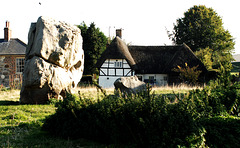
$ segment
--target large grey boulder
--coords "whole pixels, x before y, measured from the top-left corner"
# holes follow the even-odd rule
[[[20,102],[22,103],[41,104],[46,103],[49,99],[54,97],[59,99],[65,96],[67,92],[71,93],[71,90],[76,87],[79,82],[81,78],[83,73],[84,57],[84,53],[82,47],[82,38],[80,34],[80,31],[77,27],[64,22],[56,21],[50,18],[43,17],[39,17],[37,23],[32,23],[29,31],[28,38],[28,43],[26,51],[25,63],[23,79],[23,83],[20,95]]]
[[[128,77],[123,77],[119,78],[114,82],[115,90],[120,90],[122,93],[127,94],[135,94],[142,91],[146,91],[146,84],[138,79],[137,76],[132,76]]]

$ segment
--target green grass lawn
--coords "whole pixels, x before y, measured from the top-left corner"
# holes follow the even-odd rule
[[[19,105],[20,90],[9,90],[7,91],[0,91],[0,147],[11,147],[15,148],[28,147],[69,147],[115,147],[111,145],[106,145],[98,143],[84,139],[76,139],[78,140],[70,139],[64,139],[52,136],[47,133],[42,131],[41,128],[43,124],[43,120],[48,116],[55,113],[55,108],[53,104],[45,105]],[[185,93],[192,88],[181,87],[177,88],[169,88],[163,87],[161,88],[153,88],[153,92],[157,94],[172,95],[174,91],[177,95]],[[92,98],[96,98],[102,94],[95,88],[84,88],[80,89],[81,96],[82,95],[88,96]],[[107,89],[107,94],[113,94],[114,90],[112,89]]]
[[[106,147],[103,145],[84,139],[72,140],[74,139],[63,139],[52,136],[45,132],[41,131],[41,127],[45,118],[46,117],[54,113],[55,113],[55,109],[54,105],[48,104],[50,105],[19,105],[19,90],[13,90],[9,91],[0,91],[0,147],[11,147],[15,148],[38,147],[65,147],[63,148],[70,147]]]

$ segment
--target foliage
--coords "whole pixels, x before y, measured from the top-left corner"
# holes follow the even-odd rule
[[[7,91],[7,89],[2,83],[0,86],[0,91]]]
[[[68,98],[56,104],[57,110],[55,114],[46,119],[43,129],[61,137],[87,138],[100,141],[107,143],[124,144],[129,144],[137,146],[156,147],[171,147],[179,145],[184,145],[188,146],[194,143],[197,145],[204,140],[200,136],[202,132],[194,121],[191,115],[191,112],[187,111],[183,104],[177,103],[171,103],[168,99],[164,99],[163,97],[143,92],[137,95],[126,96],[107,96],[102,99],[104,100],[94,102],[89,99],[68,95]]]
[[[231,81],[231,77],[230,72],[226,71],[222,65],[220,74],[221,73],[215,81],[211,81],[210,84],[203,89],[201,90],[196,90],[190,91],[188,96],[184,99],[189,100],[195,102],[190,106],[195,108],[196,112],[200,115],[198,118],[205,117],[211,117],[217,115],[222,115],[229,114],[237,116],[240,116],[240,83]]]
[[[9,75],[9,83],[10,89],[21,89],[22,85],[22,79],[23,81],[22,75]]]
[[[240,130],[240,122],[239,118],[237,121],[235,117],[230,116],[226,118],[226,117],[217,116],[217,117],[206,119],[201,120],[200,123],[203,125],[207,132],[205,135],[206,143],[209,147],[215,147],[213,148],[222,147],[226,147],[230,148],[239,147],[240,143],[240,136],[239,138]]]
[[[197,69],[198,68],[198,64],[197,66],[194,66],[190,68],[187,63],[185,63],[185,67],[184,68],[179,66],[177,67],[179,68],[175,68],[172,70],[181,74],[179,74],[180,78],[180,79],[189,84],[196,84],[197,81],[199,76],[200,75],[202,71]]]
[[[78,25],[78,28],[81,29],[81,34],[83,38],[83,47],[85,56],[84,69],[84,75],[91,75],[98,72],[95,66],[98,60],[101,56],[101,55],[106,48],[107,42],[107,38],[104,34],[104,33],[100,31],[100,29],[96,27],[94,23],[91,23],[89,27],[84,22],[80,25]]]
[[[231,54],[235,44],[231,35],[228,30],[223,29],[223,23],[221,18],[212,8],[208,8],[202,5],[198,6],[194,6],[184,13],[184,17],[178,19],[176,24],[174,25],[174,29],[173,34],[169,34],[169,36],[173,41],[173,42],[177,44],[181,44],[186,43],[194,52],[205,49],[212,49],[207,51],[210,57],[211,56],[212,65],[207,66],[215,69],[219,68],[221,63],[224,67],[230,65],[233,58]],[[209,60],[209,58],[202,57],[199,59],[205,60]],[[205,55],[199,54],[200,57]],[[203,61],[203,63],[207,63],[207,61]]]
[[[199,50],[195,52],[195,54],[203,63],[207,69],[207,70],[211,70],[212,68],[213,63],[212,58],[212,53],[213,53],[212,49],[211,49],[208,47],[204,49],[199,49]]]

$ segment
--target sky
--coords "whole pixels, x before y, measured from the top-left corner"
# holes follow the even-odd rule
[[[240,20],[238,20],[238,14],[240,14],[239,4],[238,0],[162,0],[5,0],[1,2],[0,11],[0,34],[0,38],[4,37],[3,29],[7,20],[10,22],[10,27],[12,30],[12,38],[18,38],[26,43],[28,42],[28,33],[31,22],[36,22],[39,16],[47,16],[57,20],[66,22],[75,25],[80,25],[83,21],[89,26],[93,21],[99,29],[107,36],[114,37],[116,28],[117,29],[123,28],[122,37],[125,42],[134,45],[173,45],[172,41],[168,38],[166,30],[173,31],[173,25],[178,18],[182,18],[187,10],[195,5],[204,5],[209,8],[213,8],[223,20],[223,25],[226,30],[228,30],[235,40],[235,54],[240,54]]]

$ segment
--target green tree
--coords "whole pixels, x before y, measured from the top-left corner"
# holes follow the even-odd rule
[[[213,62],[212,61],[212,49],[211,49],[208,47],[204,49],[199,49],[199,50],[195,52],[195,55],[201,60],[208,70],[212,69]]]
[[[212,8],[208,8],[202,5],[198,6],[194,6],[184,13],[184,18],[179,18],[174,26],[173,33],[169,35],[170,39],[176,44],[181,44],[186,43],[194,52],[205,49],[209,49],[208,51],[208,55],[211,55],[212,66],[207,66],[216,69],[220,67],[220,62],[225,68],[230,67],[232,58],[232,51],[234,48],[235,42],[234,44],[233,38],[229,32],[223,28],[223,23],[221,18]],[[199,58],[203,60],[207,58],[201,57]],[[204,60],[203,63],[207,63]],[[198,54],[200,55],[205,56],[202,54]],[[209,60],[209,58],[206,59]]]
[[[84,22],[80,25],[78,25],[78,28],[81,29],[81,34],[83,38],[83,47],[85,56],[84,69],[84,75],[91,75],[98,72],[95,66],[102,53],[106,50],[107,41],[107,37],[105,36],[103,32],[101,32],[99,28],[96,27],[94,23],[91,23],[89,27]]]

